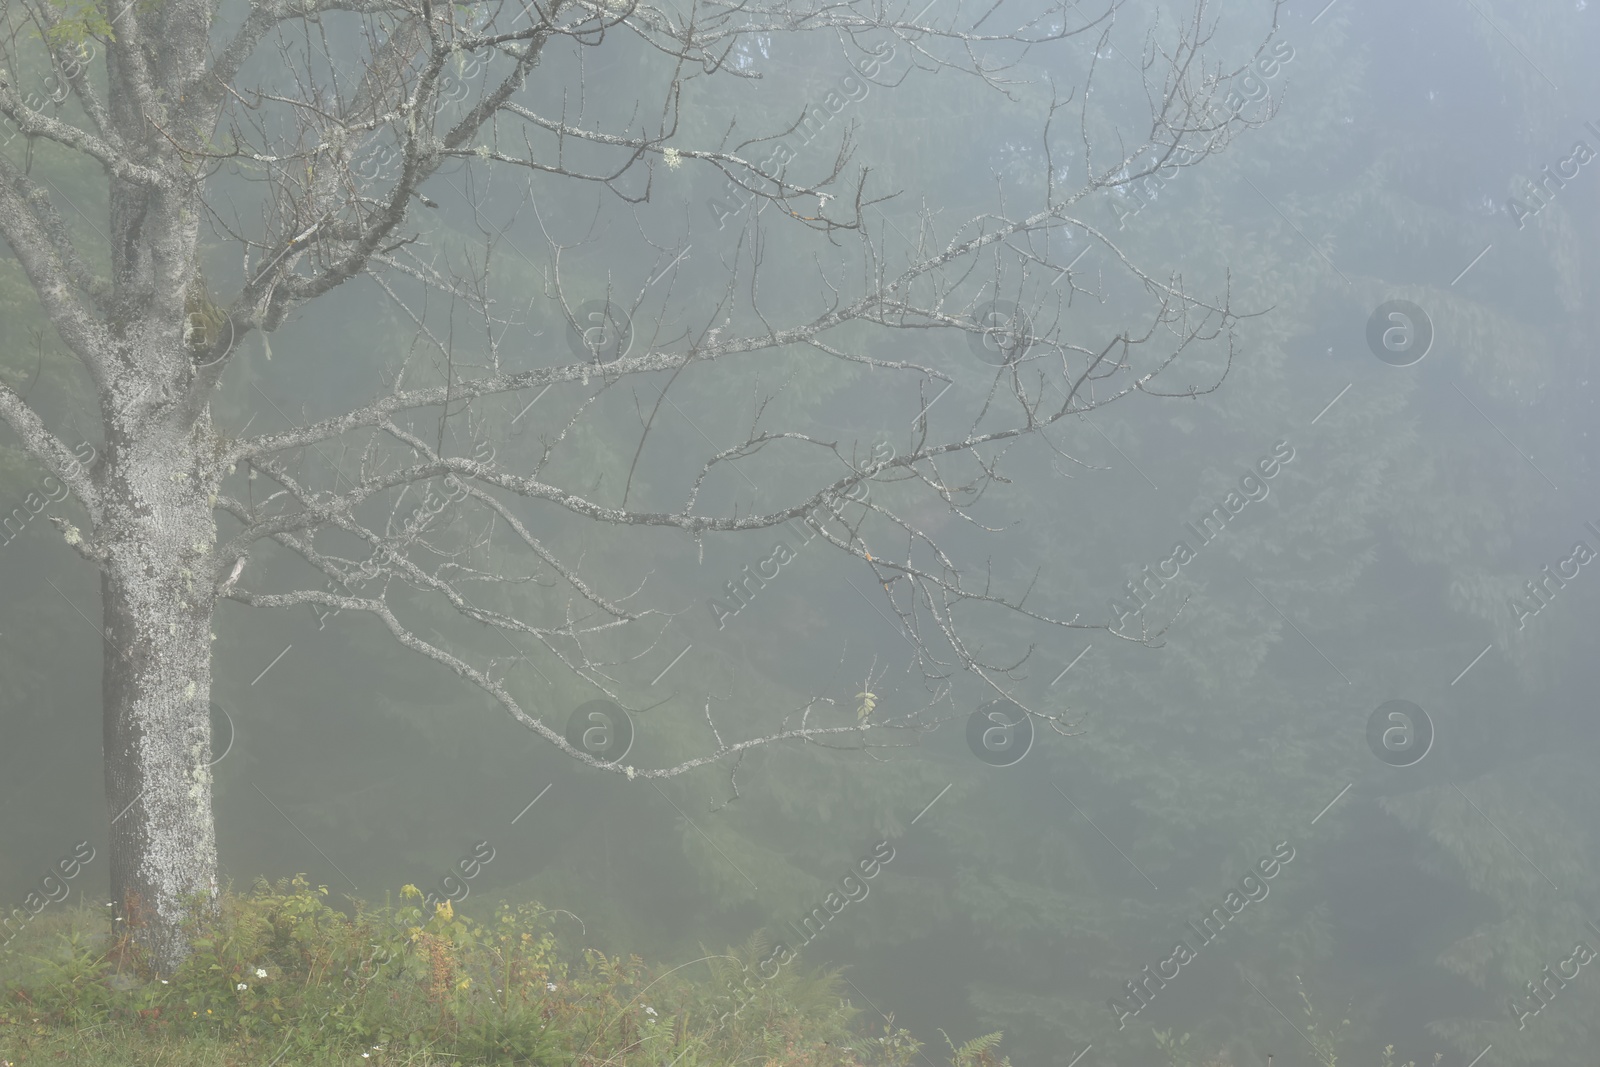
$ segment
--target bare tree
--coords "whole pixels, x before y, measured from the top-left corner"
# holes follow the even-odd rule
[[[1239,75],[1203,58],[1215,23],[1200,0],[1181,26],[1152,25],[1141,53],[1118,52],[1109,36],[1125,0],[1086,14],[1076,0],[1046,1],[1018,31],[1000,33],[981,11],[918,21],[884,2],[625,0],[254,0],[236,12],[199,0],[18,1],[6,7],[0,109],[13,135],[0,159],[0,233],[96,396],[105,447],[86,469],[44,415],[10,384],[0,385],[0,413],[29,453],[63,481],[88,518],[86,530],[56,519],[75,553],[102,574],[105,768],[114,909],[166,970],[187,954],[179,923],[194,900],[217,892],[208,716],[214,610],[222,598],[265,609],[308,605],[374,616],[398,644],[455,672],[556,748],[598,770],[661,779],[765,745],[859,737],[862,726],[785,721],[744,740],[725,740],[708,703],[703,753],[676,765],[638,771],[595,759],[504,685],[502,658],[453,653],[410,620],[417,605],[523,638],[620,701],[594,645],[622,627],[661,627],[671,620],[549,546],[545,521],[663,528],[656,536],[758,531],[801,517],[838,552],[868,564],[933,686],[966,671],[1005,695],[1011,663],[978,654],[962,632],[965,609],[1008,610],[1050,627],[1105,627],[1049,614],[970,576],[926,531],[863,490],[869,483],[909,480],[959,515],[998,477],[1003,448],[1133,392],[1191,396],[1219,385],[1233,354],[1234,311],[1137,266],[1073,206],[1220,151],[1249,122],[1227,100]],[[812,110],[745,138],[733,129],[695,144],[679,132],[704,84],[736,95],[759,73],[772,37],[827,40],[863,72],[888,41],[927,76],[956,78],[1006,104],[1008,64],[1041,49],[1081,77],[1056,93],[1034,149],[1044,189],[1023,208],[1003,183],[992,207],[956,224],[929,208],[914,214],[915,239],[894,246],[873,216],[890,197],[852,157],[849,136],[823,166],[801,167],[781,139],[818,120]],[[737,445],[708,451],[670,510],[629,508],[630,494],[575,485],[563,460],[600,397],[653,374],[656,409],[673,385],[786,352],[841,368],[869,368],[882,403],[911,404],[912,429],[891,455],[857,451],[805,425],[768,428],[758,413]],[[360,279],[414,325],[414,350],[345,413],[250,438],[214,425],[210,401],[242,354],[315,301],[357,299]],[[717,196],[691,202],[681,230],[717,234],[720,286],[677,295],[681,261],[595,312],[575,296],[569,248],[550,233],[547,212],[572,190],[592,191],[596,231],[659,202],[661,168],[716,176]],[[468,233],[507,187],[547,242],[535,301],[596,345],[573,356],[546,337],[548,367],[511,371],[500,349],[524,296],[500,285],[509,256],[500,227],[479,225],[481,247],[421,237],[417,224],[454,211]],[[979,415],[957,435],[934,435],[928,406],[954,378],[928,360],[881,357],[901,331],[980,337],[995,354]],[[790,498],[702,507],[714,479],[776,448],[834,466]],[[497,440],[510,425],[484,404],[496,397],[536,398],[554,387],[569,396],[565,417],[542,423],[538,452],[519,471],[487,449],[451,454],[460,439]],[[103,244],[87,248],[34,153],[98,164],[108,226]],[[1136,67],[1150,111],[1135,137],[1095,128],[1086,93],[1103,61]],[[1104,301],[1094,282],[1107,268],[1144,302],[1131,326],[1079,337],[1061,323],[1065,300]],[[818,312],[764,298],[770,247],[811,251]],[[1156,377],[1189,349],[1211,342],[1228,357],[1207,384],[1162,391]],[[273,589],[259,560],[274,545],[320,573],[316,588]],[[214,296],[199,261],[231,246],[239,264],[225,300]],[[1103,248],[1095,275],[1051,261],[1067,237]],[[899,551],[872,553],[858,534],[867,520],[901,531]],[[627,354],[607,348],[619,328],[639,335]],[[358,460],[319,466],[307,458],[338,449]],[[1072,146],[1075,184],[1062,184],[1062,145]],[[524,583],[540,595],[511,600],[500,584]],[[642,413],[634,460],[657,427]],[[520,575],[503,564],[515,549],[528,562]],[[1025,313],[993,300],[1011,294],[1031,305]],[[660,250],[638,229],[646,259]]]

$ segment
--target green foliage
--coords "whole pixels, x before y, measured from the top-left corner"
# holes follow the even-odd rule
[[[974,1039],[959,1047],[941,1029],[940,1033],[952,1050],[952,1064],[956,1067],[1009,1067],[1009,1058],[997,1057],[992,1050],[998,1045],[1003,1035],[998,1031]]]
[[[93,934],[91,913],[82,909],[39,924],[4,980],[8,992],[0,1010],[0,1056],[40,1055],[86,1033],[114,1037],[118,1063],[137,1059],[130,1048],[161,1049],[160,1060],[207,1062],[198,1050],[251,1051],[243,1062],[324,1063],[359,1055],[375,1063],[678,1065],[762,1064],[775,1067],[910,1067],[922,1047],[888,1017],[875,1037],[850,1028],[857,1010],[841,997],[838,973],[808,974],[790,966],[766,981],[744,1011],[730,1016],[726,989],[766,951],[759,935],[732,955],[708,955],[709,970],[686,966],[655,973],[637,957],[612,957],[589,949],[567,959],[537,904],[501,904],[492,922],[457,915],[447,900],[425,918],[416,886],[403,886],[398,903],[371,910],[357,900],[353,918],[327,905],[328,887],[311,885],[303,875],[271,884],[259,878],[248,895],[225,890],[213,905],[198,900],[188,930],[194,953],[165,979],[150,970],[129,938]],[[992,1051],[1001,1037],[997,1032],[952,1049],[952,1067],[1007,1067]]]
[[[106,17],[105,6],[92,0],[55,0],[50,5],[57,15],[57,21],[47,30],[47,38],[52,47],[70,44],[80,48],[92,37],[115,40],[113,23]],[[147,2],[139,6],[146,11],[153,5]]]

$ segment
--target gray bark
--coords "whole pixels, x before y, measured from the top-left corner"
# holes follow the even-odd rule
[[[111,450],[105,474],[110,503],[96,535],[107,551],[102,567],[105,791],[111,818],[109,862],[114,913],[163,973],[172,971],[187,953],[180,924],[193,909],[195,893],[214,900],[217,888],[215,831],[213,823],[209,699],[211,681],[210,640],[214,600],[212,579],[215,533],[207,484],[214,481],[194,446],[197,433],[178,440],[158,432],[148,432]]]
[[[87,471],[63,454],[60,442],[16,393],[0,388],[0,412],[33,454],[66,482],[91,519],[87,534],[58,521],[71,545],[101,572],[103,623],[103,743],[114,929],[126,930],[156,970],[169,973],[186,956],[182,920],[218,890],[210,759],[210,641],[214,603],[215,501],[221,461],[204,403],[195,403],[196,355],[185,342],[186,294],[196,267],[201,184],[191,162],[218,114],[216,101],[194,91],[209,65],[210,5],[183,0],[154,7],[127,5],[115,22],[116,37],[99,41],[105,59],[103,83],[75,64],[69,85],[87,120],[81,129],[25,105],[8,72],[0,72],[0,111],[24,132],[75,149],[102,165],[108,186],[110,279],[94,278],[48,196],[15,164],[0,158],[0,229],[61,338],[84,366],[98,393],[105,444],[100,458]],[[62,16],[41,4],[28,11],[42,30]]]

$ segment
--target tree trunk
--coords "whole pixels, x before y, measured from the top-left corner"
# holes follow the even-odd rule
[[[216,478],[206,463],[205,428],[180,436],[146,422],[136,436],[108,442],[107,511],[98,533],[110,551],[101,573],[105,645],[103,674],[105,783],[110,817],[109,862],[115,927],[122,927],[158,972],[171,973],[188,952],[182,925],[197,892],[213,903],[217,892],[215,833],[212,812],[211,746],[209,705],[211,624],[215,597],[212,582],[215,531],[210,498]]]

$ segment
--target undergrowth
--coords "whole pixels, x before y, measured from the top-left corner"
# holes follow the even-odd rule
[[[361,1063],[430,1067],[447,1063],[604,1067],[901,1067],[930,1062],[917,1041],[888,1018],[870,1034],[856,1026],[858,1010],[842,998],[838,973],[806,974],[791,967],[733,997],[733,980],[755,969],[762,943],[659,973],[638,960],[560,946],[538,904],[504,905],[483,923],[455,913],[447,901],[425,916],[415,886],[375,909],[358,900],[352,917],[326,904],[327,889],[300,876],[271,884],[259,878],[249,894],[223,890],[214,908],[196,907],[187,932],[193,952],[174,974],[158,976],[142,956],[133,930],[113,938],[102,929],[106,919],[86,908],[42,918],[0,958],[0,1067],[37,1062],[99,1064],[161,1063],[165,1067],[293,1067]],[[949,1049],[952,1067],[1009,1067],[994,1051],[998,1033]]]

